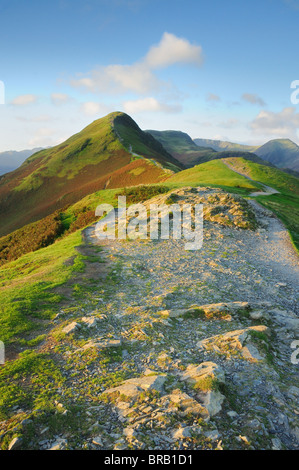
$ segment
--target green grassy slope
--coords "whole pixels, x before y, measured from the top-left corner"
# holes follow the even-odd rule
[[[82,258],[75,249],[81,242],[81,235],[79,231],[58,242],[53,245],[25,255],[16,261],[11,262],[0,268],[0,290],[1,294],[0,315],[0,338],[7,346],[11,344],[26,345],[26,336],[36,330],[42,331],[45,326],[44,321],[53,318],[57,312],[58,306],[62,297],[52,290],[68,281],[74,272],[84,268]],[[67,265],[65,261],[73,257],[73,264]]]
[[[179,185],[204,186],[215,186],[225,188],[230,191],[248,194],[260,187],[259,185],[238,174],[231,170],[220,160],[212,160],[181,172],[169,177],[165,183],[170,186]]]

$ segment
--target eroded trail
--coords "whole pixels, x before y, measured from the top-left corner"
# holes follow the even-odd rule
[[[249,180],[253,181],[261,185],[264,189],[264,191],[259,191],[253,192],[249,195],[252,197],[261,196],[266,196],[280,193],[277,190],[258,181],[255,181],[244,172],[238,171],[224,159],[222,159],[222,161],[229,169],[242,176],[243,176]]]
[[[298,442],[298,365],[291,363],[292,343],[298,336],[298,297],[299,263],[286,231],[277,219],[258,205],[252,202],[260,227],[255,231],[225,226],[221,217],[231,210],[232,201],[218,193],[221,210],[214,218],[208,210],[204,230],[204,243],[201,250],[185,252],[183,240],[145,241],[114,241],[106,244],[105,251],[114,267],[107,314],[116,322],[112,341],[121,340],[123,361],[114,370],[122,370],[130,362],[132,374],[118,386],[103,390],[106,399],[113,402],[111,411],[124,428],[121,436],[113,445],[117,448],[127,448],[128,443],[135,448],[205,448],[209,446],[221,448],[297,448]],[[175,191],[184,202],[197,200],[193,190]],[[218,190],[207,190],[208,198],[214,197]],[[92,243],[97,243],[90,229],[89,238]]]
[[[172,199],[177,203],[204,203],[204,241],[201,250],[185,251],[185,240],[98,241],[92,226],[84,231],[89,255],[94,249],[94,256],[106,261],[107,277],[94,282],[92,293],[76,308],[63,311],[56,321],[54,334],[59,338],[55,351],[66,381],[57,392],[59,411],[77,424],[70,433],[65,427],[55,433],[36,425],[30,448],[139,449],[299,449],[298,368],[293,342],[299,339],[298,298],[299,264],[296,255],[286,240],[284,228],[269,213],[254,205],[259,224],[256,229],[255,217],[245,199],[210,188],[186,188],[173,191]],[[168,194],[152,199],[158,203],[164,203]]]

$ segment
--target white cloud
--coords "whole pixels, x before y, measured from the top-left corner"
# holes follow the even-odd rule
[[[159,44],[151,47],[145,58],[145,63],[152,69],[168,67],[168,66],[179,63],[190,63],[198,65],[202,65],[203,57],[201,46],[193,45],[186,39],[176,37],[175,35],[165,32]]]
[[[34,137],[29,141],[29,145],[34,147],[36,146],[40,147],[44,147],[54,145],[53,137],[56,133],[57,132],[53,129],[43,127],[43,128],[38,129]]]
[[[28,123],[35,122],[48,122],[54,119],[49,115],[45,114],[43,115],[39,115],[34,117],[22,116],[16,116],[16,118],[18,121],[25,122],[30,122]]]
[[[265,106],[265,104],[266,104],[262,98],[255,94],[249,93],[245,93],[242,95],[242,99],[245,101],[246,101],[251,104],[256,104],[261,106]]]
[[[51,96],[51,100],[54,105],[60,105],[68,103],[70,100],[71,99],[69,95],[62,93],[52,93]]]
[[[130,114],[130,113],[134,114],[146,111],[156,112],[175,113],[180,112],[182,108],[178,105],[169,105],[164,103],[160,103],[158,100],[152,97],[148,97],[146,98],[137,100],[127,101],[123,103],[123,107],[126,112]]]
[[[250,126],[254,133],[259,135],[266,134],[275,137],[287,137],[291,139],[297,138],[297,133],[299,126],[299,113],[296,113],[296,109],[292,107],[288,107],[277,113],[269,111],[262,110],[257,116],[251,123]]]
[[[165,83],[157,77],[153,71],[156,69],[168,67],[175,64],[180,64],[192,63],[196,65],[200,65],[202,61],[202,50],[200,46],[192,45],[185,39],[179,38],[172,34],[168,33],[164,33],[163,37],[158,45],[151,47],[145,57],[134,63],[129,65],[111,64],[111,65],[99,67],[89,72],[88,76],[84,76],[72,79],[70,83],[74,87],[80,87],[90,92],[97,93],[101,93],[120,94],[128,92],[133,92],[142,95],[159,90],[165,86]]]
[[[108,108],[106,106],[96,102],[86,102],[81,105],[81,108],[80,108],[83,113],[88,116],[92,116],[101,114],[101,115],[105,114],[109,112]]]
[[[220,127],[225,129],[229,129],[233,128],[237,126],[239,122],[237,119],[232,118],[225,121],[220,122],[218,125]]]
[[[27,95],[22,95],[18,96],[11,101],[11,105],[12,104],[16,106],[24,106],[33,103],[37,101],[37,96],[32,94],[25,94]]]
[[[210,93],[206,96],[206,100],[209,101],[213,102],[217,102],[221,101],[221,99],[218,95],[211,93]]]
[[[161,85],[159,81],[144,63],[137,63],[132,65],[111,65],[99,68],[91,72],[91,78],[84,78],[77,80],[72,80],[70,85],[77,87],[82,87],[93,93],[102,92],[113,94],[120,94],[128,91],[135,92],[139,94],[143,94],[151,91],[158,90]]]

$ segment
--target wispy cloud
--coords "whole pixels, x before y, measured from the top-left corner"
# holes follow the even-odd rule
[[[43,147],[53,145],[56,143],[53,139],[54,135],[55,137],[56,131],[53,129],[52,129],[44,127],[43,128],[39,128],[36,132],[33,138],[29,141],[29,145],[34,147],[37,146]]]
[[[267,134],[274,137],[283,137],[296,139],[298,134],[297,134],[299,127],[299,115],[293,107],[288,107],[279,112],[274,112],[262,110],[251,123],[250,126],[254,133],[261,135]]]
[[[255,94],[249,93],[245,93],[242,95],[242,99],[247,102],[254,105],[265,106],[266,104],[262,98]]]
[[[11,104],[15,106],[23,106],[34,103],[38,100],[37,96],[33,94],[24,94],[26,95],[22,95],[18,96],[11,101]]]
[[[69,95],[62,93],[52,93],[51,96],[51,101],[54,105],[58,106],[61,105],[66,104],[71,101],[71,97]]]
[[[171,105],[164,103],[159,102],[158,100],[152,97],[143,98],[143,99],[127,101],[123,103],[124,110],[128,113],[134,114],[147,111],[156,112],[175,113],[183,111],[181,105]]]
[[[201,65],[203,58],[201,46],[191,44],[188,40],[176,36],[166,32],[159,43],[151,47],[145,57],[132,64],[125,65],[115,64],[98,67],[80,78],[73,78],[70,83],[74,87],[79,87],[87,91],[95,93],[99,93],[122,94],[128,92],[133,92],[139,95],[143,95],[151,92],[160,90],[166,84],[156,76],[155,70],[166,68],[172,65],[179,64],[192,64],[197,66]]]
[[[80,110],[87,116],[103,115],[108,113],[109,111],[108,107],[100,103],[91,101],[90,102],[86,102],[82,104],[81,105]]]
[[[221,98],[217,95],[212,93],[208,93],[210,94],[207,94],[206,99],[207,102],[217,102],[221,101]]]

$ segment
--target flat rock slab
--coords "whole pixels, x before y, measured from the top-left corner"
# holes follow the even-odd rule
[[[121,402],[122,397],[127,397],[135,399],[143,392],[148,391],[156,391],[160,393],[165,392],[163,387],[167,377],[165,374],[161,375],[140,377],[139,377],[126,380],[122,385],[113,388],[105,391],[105,395],[111,395],[118,394]]]
[[[214,336],[203,340],[197,343],[197,346],[201,349],[212,350],[220,354],[230,355],[238,352],[246,359],[254,362],[259,361],[264,359],[264,356],[260,354],[256,346],[252,342],[250,333],[255,331],[256,332],[263,333],[267,335],[270,333],[269,328],[263,325],[254,326],[240,330],[235,330],[227,333]]]

